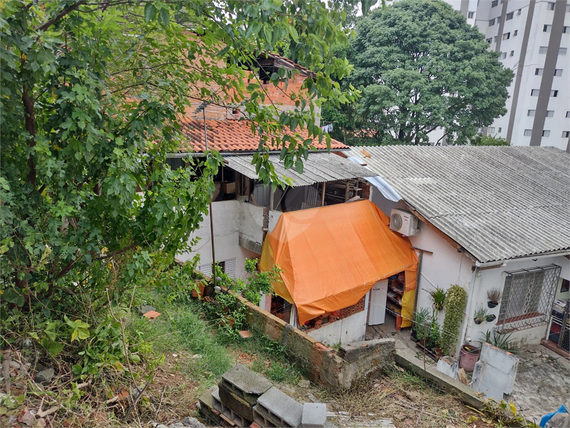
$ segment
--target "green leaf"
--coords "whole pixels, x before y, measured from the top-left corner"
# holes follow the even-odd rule
[[[153,3],[147,3],[145,6],[144,12],[144,16],[147,23],[152,21],[156,19],[157,13],[158,12],[156,8]]]
[[[56,357],[63,349],[63,344],[54,341],[50,341],[48,338],[44,338],[41,343],[43,347],[47,350],[52,357]]]
[[[297,159],[295,162],[295,171],[296,169],[297,173],[302,174],[304,169],[303,159]]]
[[[160,24],[164,27],[166,27],[169,25],[170,17],[169,9],[166,7],[164,7],[160,9],[158,16],[158,20]]]
[[[21,307],[25,304],[25,299],[22,293],[13,288],[9,288],[4,291],[4,293],[2,296],[5,301],[9,303],[15,304],[16,306]]]

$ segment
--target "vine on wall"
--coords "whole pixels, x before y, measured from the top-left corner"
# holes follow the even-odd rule
[[[452,285],[447,292],[446,305],[446,311],[443,326],[441,342],[441,346],[442,350],[445,355],[449,354],[449,351],[454,348],[457,342],[459,334],[459,330],[463,317],[467,301],[467,293],[460,285]]]

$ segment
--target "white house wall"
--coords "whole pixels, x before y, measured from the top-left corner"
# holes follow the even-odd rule
[[[309,335],[319,341],[329,346],[333,346],[339,344],[345,344],[364,340],[366,331],[367,313],[366,311],[362,311],[348,317],[322,326],[318,329],[307,332]]]
[[[486,321],[479,325],[475,324],[473,320],[474,314],[477,309],[482,306],[486,308],[489,314],[494,314],[498,317],[500,309],[500,304],[495,308],[491,309],[487,307],[487,293],[490,289],[497,288],[503,291],[507,271],[510,272],[555,264],[562,267],[561,277],[566,279],[570,278],[570,260],[563,256],[556,257],[548,257],[533,259],[523,259],[519,261],[510,261],[504,266],[477,271],[473,296],[474,298],[472,307],[468,307],[468,326],[466,334],[466,341],[475,342],[476,346],[486,331],[495,328],[498,319],[490,323]],[[519,341],[523,339],[525,344],[539,344],[540,340],[545,338],[547,325],[543,324],[534,328],[522,329],[515,332],[511,336],[514,341]]]
[[[217,261],[236,259],[236,278],[246,278],[244,267],[246,258],[256,258],[260,255],[239,246],[240,221],[243,217],[244,228],[247,233],[253,234],[255,223],[259,220],[259,215],[254,213],[249,217],[242,215],[243,205],[251,205],[234,200],[229,201],[212,202],[214,230],[215,250]],[[199,238],[197,244],[193,247],[193,251],[184,253],[177,256],[180,260],[185,261],[193,259],[196,254],[200,256],[200,265],[212,264],[212,253],[210,229],[210,218],[208,214],[200,224],[199,229],[191,235],[190,239]],[[253,207],[260,209],[262,218],[263,207]]]

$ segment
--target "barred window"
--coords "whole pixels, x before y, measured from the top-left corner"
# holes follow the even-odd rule
[[[560,266],[554,265],[525,269],[513,272],[508,272],[505,281],[497,325],[497,331],[509,331],[537,326],[548,321],[551,311],[561,270]]]

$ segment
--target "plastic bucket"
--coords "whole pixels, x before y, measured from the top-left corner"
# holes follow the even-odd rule
[[[459,366],[468,372],[473,372],[475,364],[478,360],[480,355],[480,349],[474,346],[465,344],[461,347],[460,356],[460,362]]]

